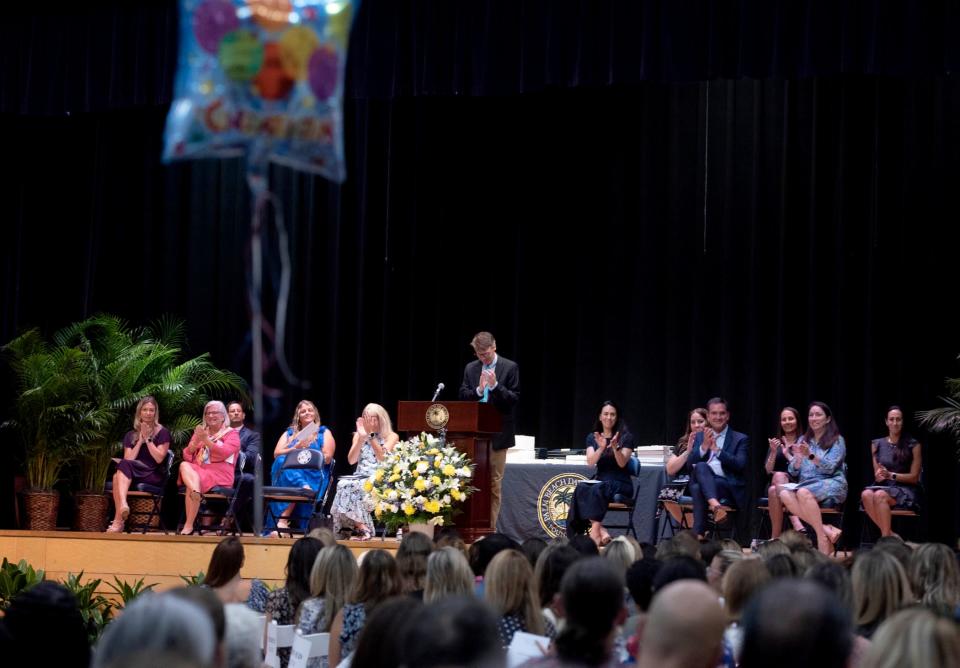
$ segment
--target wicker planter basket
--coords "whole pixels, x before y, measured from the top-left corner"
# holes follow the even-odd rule
[[[128,497],[128,504],[131,510],[130,518],[140,527],[145,522],[153,506],[153,500],[148,497]],[[159,529],[160,525],[160,519],[159,514],[152,518],[149,524],[149,529]]]
[[[102,493],[90,492],[80,492],[75,495],[76,508],[74,522],[74,529],[79,531],[102,532],[106,529],[107,513],[109,505],[109,497]]]
[[[26,514],[26,526],[27,530],[50,531],[56,530],[57,515],[59,506],[59,492],[44,490],[28,490],[23,492],[23,501]]]

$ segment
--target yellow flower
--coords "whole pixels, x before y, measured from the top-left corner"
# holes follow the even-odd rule
[[[379,519],[381,517],[382,513],[383,512],[381,507],[377,506],[374,511],[374,513],[375,517]]]
[[[440,505],[439,501],[433,500],[425,502],[424,506],[425,511],[432,513],[438,513],[440,510]]]
[[[431,480],[434,486],[438,486],[441,485],[442,481],[440,477],[438,476],[433,476],[432,475]]]
[[[456,473],[456,469],[452,464],[448,464],[443,467],[443,471],[444,475],[448,476],[454,476]]]
[[[373,484],[369,479],[364,481],[363,486],[364,492],[365,490],[368,494],[372,491],[373,487]]]
[[[455,489],[451,489],[450,491],[450,495],[453,499],[457,500],[461,500],[463,495],[462,494],[459,490]]]
[[[393,473],[398,475],[399,474],[404,470],[400,464],[396,464],[393,468]]]
[[[410,504],[403,504],[402,507],[403,512],[408,516],[412,516],[415,512],[415,508]]]
[[[400,475],[395,473],[395,474],[391,476],[388,480],[389,484],[397,481],[400,480]]]
[[[413,487],[417,490],[421,491],[425,490],[427,486],[426,482],[423,478],[419,477],[415,480]]]
[[[438,455],[440,451],[436,448],[432,448],[429,450],[427,450],[425,454],[430,455]]]
[[[377,469],[375,472],[374,477],[377,483],[382,482],[383,479],[385,474],[383,469]]]

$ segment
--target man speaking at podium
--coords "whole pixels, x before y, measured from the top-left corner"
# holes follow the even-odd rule
[[[501,503],[501,488],[506,460],[506,451],[515,445],[515,408],[519,398],[520,387],[518,364],[496,354],[496,341],[490,332],[480,332],[475,335],[470,344],[474,349],[477,359],[466,365],[459,395],[460,400],[474,400],[493,404],[502,416],[502,431],[493,438],[490,456],[490,470],[491,526],[495,530]]]

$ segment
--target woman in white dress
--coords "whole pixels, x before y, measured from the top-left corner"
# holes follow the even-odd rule
[[[373,520],[370,513],[370,500],[363,488],[363,481],[372,475],[378,465],[393,449],[399,440],[399,436],[393,431],[390,417],[384,408],[378,404],[370,403],[364,409],[362,415],[356,422],[356,429],[348,455],[349,463],[357,466],[353,478],[342,478],[338,481],[337,490],[331,509],[334,533],[338,535],[342,528],[352,528],[360,540],[368,540],[373,535]]]

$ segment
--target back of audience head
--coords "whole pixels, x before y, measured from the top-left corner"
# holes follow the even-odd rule
[[[740,668],[806,668],[813,665],[819,668],[846,668],[853,642],[851,622],[849,616],[833,595],[816,581],[785,578],[771,582],[749,601],[741,617],[743,639]]]
[[[701,559],[708,568],[713,561],[714,558],[723,548],[718,540],[709,539],[703,539],[700,543],[700,553]]]
[[[594,556],[599,556],[599,549],[595,541],[588,536],[580,534],[571,538],[568,544],[583,556],[587,557]]]
[[[743,547],[735,540],[731,538],[724,538],[720,540],[721,548],[727,550],[739,551],[743,552]]]
[[[899,536],[885,536],[879,538],[875,544],[873,549],[887,552],[896,558],[906,572],[909,568],[909,563],[913,551]]]
[[[87,628],[79,611],[76,599],[70,591],[58,583],[43,581],[17,595],[11,602],[0,622],[6,631],[7,637],[0,646],[6,665],[29,665],[41,657],[51,666],[88,666],[90,661],[90,650],[87,634]]]
[[[534,568],[540,555],[548,545],[543,539],[536,537],[525,539],[521,545],[520,550],[528,560],[532,568]]]
[[[626,539],[620,536],[607,545],[602,552],[601,556],[617,566],[624,574],[627,568],[638,558],[633,547]]]
[[[318,554],[324,547],[320,541],[309,537],[297,539],[291,547],[287,560],[285,586],[288,592],[291,605],[295,610],[300,603],[311,595],[311,573]]]
[[[357,641],[357,646],[350,665],[366,668],[394,668],[401,665],[406,665],[405,654],[409,646],[409,636],[413,628],[419,624],[424,607],[423,603],[414,597],[403,596],[389,599],[378,606],[366,620]]]
[[[918,547],[913,553],[909,562],[908,575],[915,595],[920,603],[934,611],[952,613],[960,603],[960,570],[957,563],[957,557],[951,548],[941,543],[927,543]]]
[[[403,665],[412,668],[432,668],[462,666],[481,668],[491,668],[505,665],[494,611],[482,601],[473,596],[459,597],[448,597],[428,606],[424,606],[417,622],[409,627]],[[356,658],[351,665],[365,667],[369,664],[361,663]],[[523,562],[529,568],[523,555],[514,552]]]
[[[833,560],[825,559],[814,564],[806,572],[805,577],[812,581],[817,582],[834,594],[840,604],[848,611],[851,623],[854,617],[853,596],[852,582],[849,571],[845,567]]]
[[[259,647],[259,639],[263,633],[263,623],[256,613],[241,603],[230,603],[223,607],[226,621],[226,632],[224,642],[226,661],[226,668],[260,668],[262,664],[262,657]]]
[[[166,594],[143,594],[125,607],[123,614],[108,625],[98,644],[93,663],[94,668],[104,668],[114,665],[132,655],[148,656],[157,653],[166,653],[174,657],[203,666],[213,665],[216,646],[214,625],[206,611],[194,602]]]
[[[433,548],[432,541],[423,534],[411,531],[404,535],[396,555],[396,560],[402,583],[403,593],[409,593],[421,591],[424,586],[427,560]]]
[[[467,546],[457,530],[453,527],[441,527],[434,540],[434,548],[437,549],[445,547],[452,547],[458,550],[463,554],[465,558],[468,558],[468,553]]]
[[[729,567],[734,563],[743,559],[744,555],[742,551],[720,550],[713,557],[706,570],[708,583],[719,593],[722,587],[722,580]]]
[[[431,603],[450,596],[469,595],[474,591],[474,576],[467,560],[461,552],[453,547],[443,547],[433,551],[428,558],[424,590],[424,603]]]
[[[348,602],[356,604],[364,604],[365,610],[369,612],[381,601],[400,594],[402,590],[402,583],[396,561],[389,552],[379,549],[375,549],[364,553],[355,577],[355,583],[348,597]]]
[[[705,668],[717,665],[721,655],[721,640],[725,625],[723,614],[714,591],[703,582],[691,580],[670,583],[656,594],[642,627],[638,665],[642,668],[653,668],[663,666],[671,668]]]
[[[244,548],[239,538],[235,536],[230,536],[220,541],[212,553],[203,584],[215,589],[225,586],[238,575],[245,561]]]
[[[743,609],[749,600],[772,579],[766,563],[759,559],[751,558],[737,561],[731,564],[723,578],[722,589],[727,616],[730,621],[736,621],[740,619]]]
[[[640,550],[641,550],[639,558],[656,558],[657,546],[651,543],[647,542],[639,542]]]
[[[561,582],[561,598],[565,619],[565,623],[555,642],[557,653],[562,660],[588,665],[601,665],[609,660],[613,630],[627,618],[624,603],[624,581],[621,570],[600,557],[589,557],[575,562],[567,570]]]
[[[790,555],[790,548],[779,539],[773,539],[759,544],[756,549],[756,553],[764,560],[768,559],[773,556],[779,554]]]
[[[213,623],[216,645],[217,665],[221,664],[225,656],[224,647],[224,642],[226,631],[226,622],[224,606],[220,599],[210,588],[201,586],[186,586],[172,589],[166,592],[165,595],[176,597],[193,603],[202,609]]]
[[[319,552],[311,570],[310,581],[310,590],[311,596],[324,599],[323,617],[317,622],[320,629],[328,632],[334,618],[347,601],[348,597],[354,590],[359,570],[356,559],[349,549],[341,545],[324,548]],[[301,608],[296,611],[295,622],[299,622]]]
[[[470,564],[473,571],[476,576],[484,576],[488,565],[499,552],[506,549],[518,549],[518,545],[514,540],[503,534],[495,533],[486,536],[470,545]]]
[[[780,535],[779,540],[792,552],[802,549],[808,550],[812,548],[812,544],[809,538],[804,534],[793,529],[789,529]]]
[[[653,581],[663,563],[653,558],[644,558],[635,562],[626,572],[626,584],[632,598],[640,612],[646,612],[649,608],[653,595]]]
[[[856,556],[851,573],[854,599],[855,622],[862,635],[869,637],[876,626],[899,609],[913,602],[912,592],[905,572],[899,561],[886,551],[874,549]]]
[[[319,527],[311,530],[307,535],[307,537],[320,541],[323,545],[323,547],[329,547],[337,544],[336,538],[332,530],[326,527]]]
[[[700,560],[686,555],[679,555],[663,561],[661,567],[654,578],[653,589],[655,595],[667,585],[675,581],[687,579],[696,580],[706,583],[706,568]]]
[[[701,559],[700,544],[695,534],[691,531],[684,530],[669,539],[660,543],[657,550],[656,558],[664,561],[675,556],[684,555],[692,557],[696,559]]]
[[[516,550],[503,550],[494,557],[487,569],[484,581],[484,595],[487,602],[501,616],[513,614],[520,614],[525,622],[525,627],[528,632],[540,635],[544,633],[545,627],[532,570],[525,556]]]
[[[579,552],[568,545],[562,544],[551,545],[541,554],[534,571],[534,577],[537,584],[541,608],[550,607],[555,597],[560,591],[560,586],[563,576],[572,564],[584,557]]]
[[[864,668],[952,668],[960,665],[960,635],[954,622],[937,615],[925,608],[915,607],[895,613],[880,625],[870,646],[860,665]]]
[[[772,578],[793,577],[800,575],[798,567],[791,554],[775,554],[764,560],[763,560],[769,574]]]

